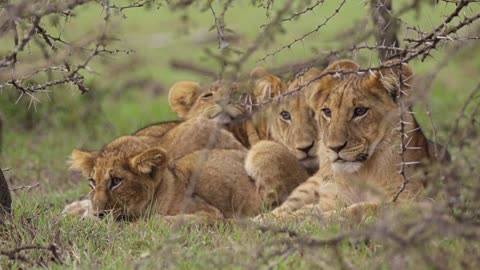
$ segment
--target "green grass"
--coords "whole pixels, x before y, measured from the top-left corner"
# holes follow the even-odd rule
[[[405,266],[409,268],[426,269],[433,267],[420,256],[422,251],[435,258],[441,258],[445,252],[450,256],[445,266],[449,269],[460,269],[465,265],[478,265],[473,254],[478,254],[480,244],[443,236],[429,238],[421,244],[405,249],[388,239],[361,240],[351,242],[347,240],[341,242],[336,250],[326,247],[311,247],[292,244],[303,237],[311,239],[327,239],[340,233],[363,228],[375,220],[365,221],[360,223],[331,220],[308,220],[304,222],[291,221],[277,225],[297,232],[300,236],[290,236],[286,234],[259,230],[257,226],[247,220],[239,220],[234,223],[203,224],[187,222],[179,224],[172,224],[163,220],[159,217],[143,219],[133,223],[116,223],[108,219],[100,221],[91,219],[80,220],[72,217],[61,217],[57,214],[62,210],[64,199],[60,196],[47,196],[31,198],[27,193],[15,197],[14,212],[13,217],[0,230],[2,237],[0,241],[3,250],[11,249],[27,244],[48,245],[56,243],[61,263],[54,263],[52,254],[47,251],[32,250],[24,252],[27,258],[39,266],[45,265],[53,269],[75,268],[84,269],[152,269],[208,269],[215,268],[230,269],[261,268],[290,269],[294,268],[305,269],[315,268],[336,269],[341,265],[337,258],[340,253],[344,261],[363,269],[379,268],[386,269],[392,267],[390,257],[401,251],[405,258]],[[32,265],[16,261],[9,261],[4,257],[0,257],[0,263],[6,267],[15,269]],[[289,248],[293,248],[284,258],[281,254]]]
[[[0,162],[2,168],[12,168],[5,173],[11,187],[41,184],[28,191],[19,190],[14,193],[14,218],[0,229],[0,251],[28,244],[42,244],[57,243],[64,264],[53,263],[47,251],[28,251],[26,256],[51,268],[109,269],[156,268],[204,269],[221,268],[232,269],[265,267],[279,258],[263,259],[264,252],[272,252],[277,242],[287,238],[284,234],[262,233],[252,224],[217,224],[211,227],[196,224],[172,225],[159,218],[145,219],[132,224],[125,224],[60,217],[60,211],[66,203],[80,198],[89,192],[86,182],[82,177],[68,172],[65,162],[74,147],[97,149],[115,137],[130,133],[150,123],[175,118],[165,99],[165,93],[152,93],[140,87],[127,88],[125,83],[132,80],[147,79],[157,81],[167,88],[178,80],[194,80],[208,82],[207,78],[183,71],[173,70],[169,65],[170,59],[188,60],[217,70],[219,65],[205,55],[204,48],[216,49],[216,40],[203,45],[192,42],[192,35],[209,29],[214,22],[210,12],[199,12],[200,6],[195,5],[185,11],[172,11],[166,7],[151,10],[139,9],[126,10],[127,19],[115,18],[115,33],[121,40],[115,43],[115,47],[134,49],[137,53],[98,58],[92,65],[97,74],[85,74],[92,91],[80,96],[75,88],[67,86],[57,87],[51,95],[52,101],[45,95],[37,96],[42,102],[28,110],[29,100],[24,98],[16,105],[17,94],[8,90],[0,92],[0,114],[4,121],[4,139]],[[317,33],[265,62],[255,63],[259,58],[314,28],[333,12],[337,5],[336,1],[326,1],[323,7],[297,21],[284,23],[286,34],[277,36],[274,43],[259,49],[244,66],[244,73],[259,63],[269,68],[315,55],[313,48],[319,51],[338,48],[345,42],[336,37],[338,33],[350,27],[353,21],[369,15],[362,1],[348,1],[341,13]],[[442,68],[427,97],[439,138],[443,141],[466,96],[477,85],[480,68],[480,50],[478,46],[472,50],[453,56],[448,65]],[[261,24],[268,22],[263,9],[255,8],[247,1],[235,2],[226,17],[227,26],[241,35],[240,42],[231,45],[246,48],[251,40],[259,33]],[[391,254],[386,251],[387,242],[378,241],[354,246],[345,243],[340,246],[340,251],[352,264],[364,269],[379,268],[384,269],[393,268],[388,262]],[[275,269],[310,268],[337,268],[340,264],[335,258],[333,250],[325,248],[300,248],[276,264]],[[444,240],[440,237],[427,243],[425,249],[432,249],[434,258],[441,258],[443,253],[452,255],[448,269],[463,269],[464,254],[478,254],[479,247],[457,239]],[[77,11],[77,16],[67,26],[69,30],[64,37],[73,40],[96,32],[103,22],[100,8],[92,4]],[[303,235],[325,238],[365,224],[314,221],[286,224]],[[414,13],[408,13],[401,19],[426,28],[440,21],[442,14],[452,9],[439,5],[435,9],[423,4],[422,16],[417,20]],[[428,59],[424,62],[416,61],[410,62],[416,74],[423,74],[435,66],[438,60]],[[430,136],[432,129],[424,109],[424,104],[420,103],[415,106],[419,121]],[[410,267],[431,268],[412,252],[406,265]],[[22,262],[9,260],[4,256],[0,256],[0,264],[7,268],[23,268]],[[362,53],[357,57],[365,65],[374,54]],[[188,23],[183,23],[180,18],[188,14]],[[441,59],[445,56],[439,51],[434,57]],[[477,5],[470,13],[480,12]],[[218,12],[221,7],[215,2],[214,6]],[[2,44],[2,51],[9,46]]]

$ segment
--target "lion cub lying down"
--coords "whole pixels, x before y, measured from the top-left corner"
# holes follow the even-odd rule
[[[287,198],[288,194],[318,169],[318,161],[316,156],[317,138],[317,127],[315,123],[313,111],[307,106],[304,93],[300,92],[279,98],[291,88],[295,87],[298,82],[294,81],[289,84],[289,89],[281,79],[260,67],[257,67],[251,71],[247,89],[241,89],[241,84],[218,81],[206,86],[200,86],[198,82],[186,81],[177,82],[170,90],[168,98],[170,106],[180,119],[187,120],[201,116],[218,122],[246,147],[250,149],[245,164],[248,175],[256,180],[257,190],[263,196],[262,200],[269,207],[277,206]],[[245,104],[236,104],[236,96],[247,95],[252,104],[264,104],[260,107],[253,106],[251,114],[246,111]]]
[[[241,150],[229,149],[217,149],[197,151],[175,160],[170,159],[169,155],[159,143],[157,138],[149,136],[122,136],[109,143],[99,151],[90,151],[75,149],[71,156],[71,168],[81,171],[85,177],[89,178],[91,193],[91,203],[92,215],[100,217],[110,213],[116,218],[135,218],[149,214],[173,215],[184,214],[203,213],[209,216],[229,218],[239,216],[251,216],[257,213],[261,206],[261,202],[255,191],[255,184],[245,173],[243,167],[245,152]]]

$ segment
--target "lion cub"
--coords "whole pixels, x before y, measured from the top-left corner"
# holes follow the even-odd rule
[[[204,149],[231,149],[241,151],[245,153],[246,149],[234,138],[232,134],[219,127],[215,121],[202,118],[196,118],[183,122],[169,122],[152,125],[141,129],[135,132],[132,136],[145,136],[154,139],[168,154],[171,161],[182,157],[190,153]],[[92,216],[91,200],[85,200],[74,202],[66,206],[62,212],[64,215],[83,216]]]
[[[255,184],[244,171],[243,166],[245,152],[241,150],[229,149],[217,149],[197,151],[177,159],[171,159],[156,137],[149,136],[122,136],[103,147],[100,151],[90,151],[78,149],[74,149],[71,156],[71,169],[82,171],[83,176],[88,177],[91,190],[91,207],[95,216],[101,217],[106,214],[111,213],[116,218],[124,217],[131,218],[136,218],[150,214],[173,215],[184,214],[203,213],[210,216],[226,218],[255,215],[261,207],[261,202],[255,191]]]
[[[323,212],[346,207],[353,213],[358,212],[363,208],[374,209],[383,202],[391,201],[398,197],[399,201],[415,199],[423,189],[423,183],[416,173],[416,164],[425,159],[434,160],[430,152],[431,145],[423,133],[414,116],[408,109],[410,104],[412,71],[407,64],[393,61],[384,63],[385,68],[368,72],[358,72],[360,66],[349,60],[343,60],[332,63],[323,73],[311,74],[311,78],[323,76],[307,86],[307,101],[314,111],[319,131],[319,140],[318,155],[322,157],[319,171],[294,190],[283,204],[271,213],[276,216],[315,211]],[[398,153],[401,144],[406,145],[403,156]],[[404,178],[398,171],[402,169],[409,182],[405,185]],[[400,118],[404,129],[403,134],[399,130]]]

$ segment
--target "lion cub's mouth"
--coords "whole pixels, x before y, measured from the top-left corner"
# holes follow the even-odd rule
[[[343,158],[339,156],[334,160],[335,163],[339,163],[356,162],[363,162],[367,160],[368,158],[368,154],[362,153],[361,153],[357,155],[354,160],[348,160]]]
[[[234,120],[228,114],[224,113],[218,113],[220,114],[216,115],[214,119],[218,122],[217,123],[221,125],[225,125],[229,124]]]
[[[307,161],[316,160],[317,157],[316,156],[312,156],[308,155],[304,157],[298,160],[302,162],[304,161]]]

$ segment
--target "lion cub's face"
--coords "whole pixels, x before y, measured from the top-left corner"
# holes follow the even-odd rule
[[[234,104],[235,99],[235,95],[239,93],[238,85],[234,83],[230,83],[217,81],[205,88],[200,87],[199,83],[193,82],[183,81],[175,84],[169,91],[169,103],[172,109],[177,115],[180,118],[186,120],[190,119],[194,117],[201,116],[215,120],[220,124],[228,124],[239,117],[244,114],[241,106]]]
[[[358,171],[378,149],[378,144],[387,137],[391,136],[390,132],[398,121],[398,106],[395,100],[398,90],[399,68],[391,68],[370,74],[353,74],[338,76],[327,75],[318,81],[312,84],[309,101],[317,115],[322,143],[318,153],[332,162],[332,169],[338,173],[353,173]],[[359,67],[351,61],[343,60],[332,64],[327,70],[355,70]],[[405,81],[411,77],[411,70],[405,64],[402,68],[402,77]]]
[[[307,106],[303,92],[300,92],[284,97],[282,101],[277,104],[273,103],[273,109],[269,118],[268,128],[271,130],[272,136],[276,141],[282,143],[299,161],[306,168],[310,168],[314,172],[318,168],[317,153],[317,126],[314,119],[314,113],[312,109]]]
[[[89,179],[90,192],[94,214],[100,217],[111,212],[115,218],[124,217],[137,217],[143,215],[150,205],[153,198],[156,184],[155,175],[162,170],[162,167],[166,160],[165,152],[160,148],[151,148],[144,137],[125,136],[116,139],[98,152],[74,149],[71,156],[71,168],[82,171],[83,175]]]
[[[269,73],[262,68],[258,67],[251,72],[251,84],[253,100],[257,103],[267,103],[259,108],[266,114],[266,127],[275,141],[280,143],[288,149],[299,161],[308,170],[314,172],[318,169],[317,150],[317,138],[318,134],[314,116],[314,111],[306,104],[305,94],[301,91],[281,97],[282,94],[298,86],[300,79],[294,79],[288,82],[288,87],[277,77]]]

